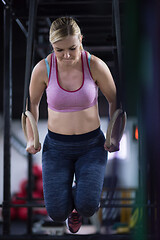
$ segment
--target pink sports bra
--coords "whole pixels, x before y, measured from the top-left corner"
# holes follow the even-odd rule
[[[59,82],[58,77],[57,60],[55,54],[53,53],[51,57],[51,63],[50,67],[49,82],[46,91],[47,98],[48,108],[58,112],[69,112],[80,111],[88,108],[93,106],[97,103],[98,93],[98,88],[93,79],[91,76],[90,69],[89,69],[87,53],[84,50],[81,55],[82,62],[83,80],[82,84],[80,88],[74,91],[69,91],[62,88]]]

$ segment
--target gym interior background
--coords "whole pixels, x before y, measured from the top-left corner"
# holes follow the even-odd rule
[[[159,66],[160,58],[160,18],[159,14],[160,6],[159,1],[139,0],[101,0],[97,1],[93,0],[73,0],[69,1],[57,0],[39,0],[36,18],[33,65],[46,56],[51,50],[48,40],[48,32],[51,21],[60,16],[70,15],[76,18],[82,30],[84,37],[84,48],[104,60],[109,67],[119,90],[123,106],[127,113],[128,119],[124,135],[121,142],[121,150],[117,153],[109,155],[102,197],[102,206],[97,214],[91,219],[84,219],[83,229],[72,238],[63,225],[54,225],[47,216],[42,200],[41,161],[41,153],[30,159],[25,151],[25,141],[20,122],[23,106],[27,37],[29,21],[29,8],[31,0],[16,0],[10,1],[0,0],[0,6],[0,86],[0,196],[0,238],[9,239],[60,239],[107,239],[155,239],[160,240],[160,195],[159,162],[160,108],[160,70]],[[10,176],[5,177],[5,167],[4,134],[6,121],[5,112],[5,69],[4,59],[6,48],[4,34],[6,29],[4,13],[5,9],[10,9],[12,24],[12,85],[10,90],[12,94],[11,101],[11,125],[9,150],[11,167],[9,172]],[[42,143],[47,130],[47,108],[44,95],[41,102],[39,127],[40,139]],[[101,92],[99,92],[99,105],[102,131],[106,132],[108,121],[108,106]],[[4,197],[6,188],[4,177],[10,180],[10,198],[8,203]],[[11,217],[10,221],[3,216],[3,209],[8,211]],[[31,180],[34,185],[34,189],[27,190]],[[29,199],[28,195],[30,191],[37,200]],[[119,16],[112,8],[118,4]],[[116,21],[116,17],[119,17],[118,26]],[[32,177],[29,173],[32,167]]]

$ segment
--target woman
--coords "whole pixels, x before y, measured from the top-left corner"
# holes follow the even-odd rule
[[[82,43],[82,37],[80,29],[76,22],[71,17],[62,17],[55,20],[51,26],[49,39],[54,51],[36,65],[32,73],[30,85],[30,110],[38,122],[38,110],[41,97],[46,88],[48,108],[48,132],[44,142],[42,157],[42,168],[43,184],[45,205],[49,215],[55,222],[61,222],[67,219],[67,223],[69,230],[73,233],[78,231],[82,223],[82,216],[89,217],[93,215],[98,209],[103,183],[107,158],[107,150],[110,151],[105,144],[105,139],[100,127],[100,121],[97,102],[98,94],[98,86],[109,103],[109,114],[111,118],[116,108],[116,88],[110,72],[106,64],[100,59],[83,50]],[[29,124],[27,124],[29,137],[26,150],[32,154],[34,154],[41,150],[41,144],[37,150],[33,145],[33,135]],[[75,186],[72,187],[74,174],[75,176]]]

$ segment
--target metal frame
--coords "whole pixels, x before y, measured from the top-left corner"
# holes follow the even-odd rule
[[[25,113],[26,107],[26,101],[28,97],[29,99],[29,85],[31,72],[33,59],[34,38],[34,31],[36,23],[36,19],[38,3],[38,0],[32,0],[31,2],[30,0],[29,13],[29,22],[27,38],[26,60],[25,73],[25,77],[24,96],[23,109],[23,113]],[[28,201],[32,201],[32,182],[33,177],[32,172],[32,155],[30,154],[28,154],[28,190],[27,188]],[[28,234],[32,234],[32,207],[29,206],[28,209],[27,228],[27,230]]]
[[[11,188],[10,181],[10,131],[11,121],[12,111],[11,113],[12,105],[12,26],[11,9],[9,5],[11,3],[9,2],[5,4],[4,11],[4,185],[3,192],[4,190],[3,211],[4,220],[3,229],[3,234],[6,235],[10,233],[10,197],[11,199],[10,192],[10,186]]]

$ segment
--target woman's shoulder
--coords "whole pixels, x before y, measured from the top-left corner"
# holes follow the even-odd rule
[[[45,59],[43,59],[39,61],[34,67],[32,71],[31,79],[33,83],[35,80],[35,82],[47,85],[48,83],[48,79],[47,70],[46,66]],[[50,53],[47,57],[48,61],[51,57],[51,54]]]
[[[98,68],[99,67],[106,66],[106,63],[100,58],[94,55],[91,55],[91,65],[94,67]]]
[[[39,61],[35,66],[33,70],[40,72],[38,71],[42,72],[45,68],[46,70],[46,65],[45,60],[47,60],[50,66],[51,59],[51,55],[53,54],[49,54],[47,57]]]
[[[96,79],[97,77],[97,73],[98,75],[106,71],[108,71],[108,67],[106,63],[100,58],[96,56],[91,54],[90,65],[90,69],[93,76],[95,76]]]
[[[48,62],[48,63],[50,67],[51,60],[51,56],[52,58],[53,53],[50,53],[44,60]]]
[[[47,72],[46,63],[45,62],[45,58],[41,60],[34,66],[32,73],[33,74],[37,76],[46,76]],[[51,58],[51,54],[49,54],[46,58],[50,66]]]

